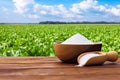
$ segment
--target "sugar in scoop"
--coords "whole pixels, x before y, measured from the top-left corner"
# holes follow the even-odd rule
[[[78,56],[77,60],[79,64],[78,66],[81,67],[87,65],[95,65],[102,64],[106,61],[108,61],[115,62],[118,58],[118,53],[115,51],[105,52],[101,52],[95,51],[97,52],[87,52],[82,54]]]

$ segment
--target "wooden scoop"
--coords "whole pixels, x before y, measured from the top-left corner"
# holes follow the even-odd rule
[[[97,65],[102,64],[106,61],[110,61],[115,62],[118,58],[118,53],[115,51],[105,52],[101,52],[98,51],[94,52],[87,52],[82,54],[78,56],[77,61],[79,65],[77,66],[83,67],[81,66],[90,65]]]

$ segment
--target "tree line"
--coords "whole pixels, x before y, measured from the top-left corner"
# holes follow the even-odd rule
[[[120,24],[120,22],[104,22],[106,21],[93,22],[86,21],[80,22],[66,22],[54,21],[42,21],[44,22],[39,22],[39,24]]]
[[[43,22],[35,23],[0,23],[1,24],[120,24],[120,22],[104,22],[106,21],[93,22],[86,21],[80,22],[76,21],[78,22],[67,22],[55,21],[41,21]]]

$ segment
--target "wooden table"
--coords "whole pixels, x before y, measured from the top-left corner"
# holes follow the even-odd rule
[[[84,67],[80,68],[76,67],[76,64],[67,64],[60,62],[60,60],[58,58],[54,57],[0,57],[0,80],[108,80],[120,80],[120,57],[116,63],[113,63],[107,62],[103,65],[99,66],[94,66]]]

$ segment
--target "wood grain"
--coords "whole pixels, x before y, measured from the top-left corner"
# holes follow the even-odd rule
[[[54,57],[0,57],[0,80],[63,80],[61,79],[68,80],[81,80],[79,79],[86,80],[108,80],[120,80],[120,57],[115,63],[107,62],[102,65],[96,66],[88,66],[80,68],[81,67],[76,67],[77,64],[70,64],[62,63],[58,58]]]

